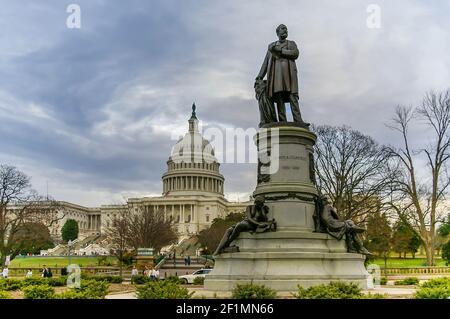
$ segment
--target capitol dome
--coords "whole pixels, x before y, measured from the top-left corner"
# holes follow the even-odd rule
[[[190,194],[217,195],[223,195],[223,189],[224,179],[219,170],[220,165],[215,157],[213,148],[209,141],[202,136],[198,129],[198,120],[195,111],[196,107],[193,103],[191,117],[188,122],[189,124],[189,130],[174,146],[167,162],[167,171],[163,176],[163,195],[186,195]]]

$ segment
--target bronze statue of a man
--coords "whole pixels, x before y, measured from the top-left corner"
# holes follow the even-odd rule
[[[299,96],[297,70],[295,61],[299,55],[299,51],[295,42],[287,39],[288,31],[285,25],[281,24],[275,29],[279,40],[269,44],[267,53],[259,73],[255,81],[261,81],[267,73],[268,96],[277,104],[278,117],[278,121],[283,122],[287,122],[285,106],[285,103],[289,102],[291,107],[294,122],[309,126],[302,119],[299,107]]]

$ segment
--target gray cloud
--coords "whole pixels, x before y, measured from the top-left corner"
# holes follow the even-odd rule
[[[161,192],[161,177],[175,137],[186,131],[192,101],[196,102],[200,119],[207,125],[248,128],[258,124],[257,106],[252,86],[269,42],[275,39],[275,27],[281,22],[288,25],[290,36],[300,46],[301,56],[299,62],[302,111],[306,120],[316,124],[349,125],[372,136],[382,143],[398,143],[395,135],[385,127],[397,104],[417,105],[426,91],[445,89],[450,81],[450,23],[445,14],[450,8],[446,1],[427,4],[417,1],[377,1],[381,8],[382,29],[366,28],[367,6],[373,1],[348,1],[341,3],[330,1],[219,1],[198,2],[176,1],[76,1],[82,7],[82,28],[74,31],[65,27],[67,1],[45,0],[37,5],[35,1],[9,2],[1,7],[0,24],[5,36],[0,37],[0,135],[1,161],[15,164],[32,176],[35,187],[43,192],[49,179],[54,197],[88,205],[104,204],[126,194],[157,194]],[[248,164],[224,164],[221,169],[226,178],[226,192],[248,194],[255,186],[255,166]],[[427,129],[417,125],[418,137]]]

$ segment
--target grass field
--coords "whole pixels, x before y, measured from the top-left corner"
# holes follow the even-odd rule
[[[387,267],[390,268],[399,268],[418,267],[425,266],[426,264],[426,258],[414,258],[416,259],[408,258],[404,259],[394,258],[389,258],[387,261]],[[379,265],[380,267],[384,267],[384,259],[375,259],[372,263]],[[439,259],[434,260],[436,261],[436,266],[446,266],[445,261],[439,258]]]
[[[11,261],[10,267],[19,267],[23,268],[30,267],[41,267],[46,264],[49,267],[54,267],[56,268],[66,266],[68,265],[68,257],[28,257],[24,258],[16,258]],[[98,266],[98,257],[82,257],[75,256],[71,257],[71,264],[77,264],[82,267],[94,266]],[[111,262],[113,264],[117,263],[115,257],[107,257],[107,261]]]

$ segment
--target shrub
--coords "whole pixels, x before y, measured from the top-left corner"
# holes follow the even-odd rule
[[[137,295],[138,299],[190,299],[194,292],[189,293],[187,289],[174,282],[170,280],[165,280],[163,281],[151,281],[147,283],[143,286],[137,288]]]
[[[442,277],[444,278],[438,278],[432,279],[422,284],[417,292],[416,291],[415,298],[418,299],[446,299],[450,298],[450,278]]]
[[[435,278],[427,281],[422,284],[421,287],[426,288],[434,288],[441,287],[450,286],[450,277],[443,277],[439,278]]]
[[[99,257],[98,257],[97,261],[97,265],[100,266],[111,266],[114,264],[106,257],[108,256],[101,256]]]
[[[178,284],[184,284],[184,281],[180,279],[176,276],[169,276],[165,278],[164,277],[164,281],[173,283]]]
[[[49,285],[53,287],[61,287],[66,286],[67,282],[67,276],[61,276],[63,277],[55,278],[48,278],[47,280]]]
[[[430,288],[421,288],[416,292],[415,297],[417,299],[449,299],[450,297],[450,288],[448,285],[447,287],[443,286],[442,287]]]
[[[11,297],[7,292],[3,291],[0,290],[0,300],[3,299],[11,299]]]
[[[46,278],[27,278],[22,280],[22,287],[31,286],[48,285],[49,285],[49,280]]]
[[[306,289],[300,286],[299,287],[298,294],[294,295],[297,299],[359,299],[363,297],[361,290],[358,285],[352,283],[338,282],[332,282],[329,284],[324,284],[316,286],[310,287]]]
[[[103,281],[104,281],[108,283],[122,283],[123,279],[122,277],[118,276],[93,276],[88,278],[90,279],[88,280]]]
[[[110,283],[121,283],[123,282],[123,278],[121,276],[103,275],[92,275],[84,273],[81,273],[81,277],[80,277],[82,280],[86,280],[103,281]]]
[[[46,285],[29,285],[25,287],[22,290],[24,294],[24,299],[53,299],[55,296],[54,288],[50,286]]]
[[[251,283],[249,284],[244,284],[240,285],[240,284],[236,285],[232,292],[232,298],[237,299],[272,299],[276,297],[276,292],[273,290],[263,285],[256,285]]]
[[[18,290],[22,287],[22,283],[21,280],[14,279],[8,278],[9,279],[0,280],[0,292],[1,290],[10,291]]]
[[[377,293],[373,294],[369,293],[370,294],[364,295],[360,298],[363,299],[386,299],[389,297],[385,294],[381,294]]]
[[[79,289],[73,288],[61,293],[56,295],[55,298],[58,299],[90,299],[86,297],[86,295]]]
[[[199,277],[199,276],[195,278],[194,277],[193,284],[196,285],[204,285],[204,281],[206,279],[203,277]]]
[[[133,284],[144,284],[150,281],[149,277],[142,275],[137,275],[132,277],[131,282]]]
[[[107,294],[109,285],[107,282],[103,281],[87,280],[83,280],[85,281],[81,281],[81,291],[86,294],[89,298],[87,299],[103,299]]]
[[[386,277],[382,277],[380,280],[380,285],[386,285],[387,283],[387,278]]]
[[[410,277],[402,280],[398,280],[393,283],[396,285],[418,285],[419,283],[419,279],[415,277]]]
[[[81,288],[73,288],[68,290],[63,293],[56,295],[55,298],[60,299],[103,299],[107,295],[108,289],[108,283],[104,281],[86,280],[81,282]]]

